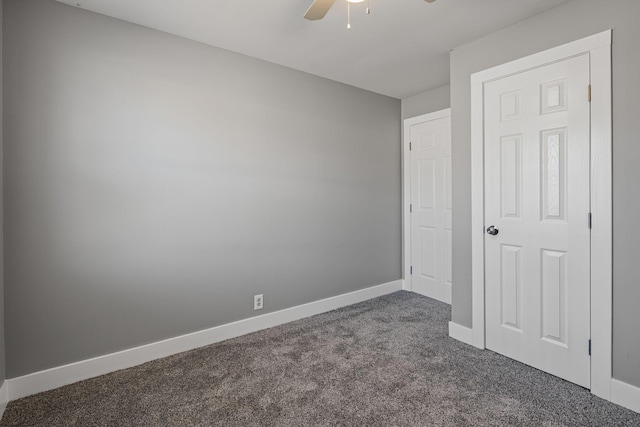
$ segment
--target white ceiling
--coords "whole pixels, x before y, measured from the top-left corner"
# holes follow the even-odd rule
[[[338,0],[322,21],[307,21],[302,17],[313,0],[57,0],[64,3],[247,55],[382,94],[401,99],[449,83],[449,50],[563,3],[568,0],[439,0],[431,4],[421,0],[370,0],[372,13],[365,16],[366,2],[352,5],[352,30],[346,30],[347,1]]]

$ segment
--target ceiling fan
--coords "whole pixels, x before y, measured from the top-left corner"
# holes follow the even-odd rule
[[[305,14],[304,18],[308,20],[319,20],[323,18],[335,2],[337,0],[314,0],[314,1]],[[366,0],[345,0],[349,3],[360,3]],[[432,3],[437,0],[423,0],[428,3]],[[367,7],[367,14],[369,13],[369,9]]]

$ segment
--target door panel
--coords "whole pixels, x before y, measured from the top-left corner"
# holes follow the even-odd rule
[[[558,344],[566,345],[566,327],[567,323],[565,306],[566,302],[566,252],[546,250],[542,250],[541,253],[542,258],[541,262],[542,268],[541,290],[542,298],[542,338]]]
[[[590,233],[588,226],[588,214],[590,210],[590,152],[589,129],[590,106],[587,95],[589,80],[589,55],[584,55],[485,84],[485,224],[494,226],[500,231],[495,235],[485,234],[486,314],[486,346],[490,349],[586,387],[590,386],[590,358],[588,354],[590,331]]]
[[[411,202],[412,206],[411,223],[411,262],[413,273],[411,277],[411,286],[413,291],[447,303],[451,302],[452,253],[451,240],[452,227],[451,210],[452,205],[451,192],[451,140],[450,117],[417,123],[410,128],[410,139],[412,144],[411,157]]]
[[[521,306],[522,300],[522,272],[521,247],[509,245],[501,245],[501,324],[515,329],[520,331],[522,326],[522,310]]]
[[[501,138],[501,180],[500,184],[501,188],[501,212],[503,218],[519,218],[521,210],[521,194],[522,190],[521,186],[522,182],[521,176],[522,166],[522,157],[521,153],[522,139],[522,135],[512,135]]]

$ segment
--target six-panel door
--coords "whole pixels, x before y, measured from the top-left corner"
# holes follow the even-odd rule
[[[411,224],[411,261],[413,273],[411,277],[412,291],[422,294],[447,303],[451,304],[452,270],[452,204],[451,173],[451,118],[449,116],[415,124],[410,128],[411,152],[411,201],[412,205]]]
[[[590,203],[590,144],[589,135],[590,105],[588,97],[589,75],[589,55],[584,55],[484,84],[485,131],[485,227],[494,226],[499,231],[496,235],[485,234],[486,347],[490,349],[586,387],[590,386],[589,340],[590,336],[590,232],[588,218]]]

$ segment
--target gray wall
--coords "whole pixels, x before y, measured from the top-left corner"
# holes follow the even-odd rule
[[[451,53],[451,87],[453,131],[453,174],[454,280],[452,317],[454,322],[467,326],[472,324],[471,299],[471,247],[470,228],[471,224],[470,127],[470,75],[478,71],[608,29],[613,27],[613,92],[614,230],[614,334],[613,377],[640,387],[640,311],[636,308],[640,298],[640,264],[638,260],[640,236],[640,229],[637,225],[637,216],[640,211],[640,193],[637,187],[640,180],[640,169],[637,165],[640,156],[638,108],[640,89],[638,74],[640,67],[640,27],[637,22],[640,12],[640,2],[636,0],[575,0],[455,50]]]
[[[401,100],[401,115],[403,120],[425,114],[445,109],[450,107],[450,86],[448,85],[425,92]]]
[[[5,333],[4,310],[4,247],[2,235],[3,231],[3,199],[2,190],[3,186],[2,182],[3,176],[3,117],[2,84],[0,84],[0,387],[6,377],[5,374]],[[3,40],[2,31],[0,28],[0,82],[2,82],[3,64],[2,58]],[[3,2],[0,0],[0,27],[3,22]]]
[[[401,278],[400,129],[400,101],[46,0],[10,0],[5,3],[5,168],[7,377],[13,377],[391,281]],[[265,311],[253,312],[253,294],[264,293]]]

